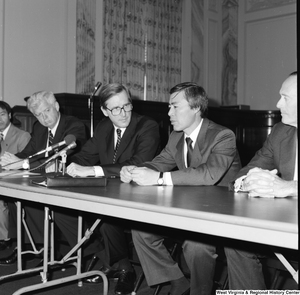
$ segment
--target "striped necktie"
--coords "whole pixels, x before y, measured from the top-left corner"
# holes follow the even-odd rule
[[[190,139],[192,138],[186,137],[187,149],[187,167],[190,167],[191,163],[192,155],[193,151],[192,142],[194,142]]]
[[[4,138],[4,136],[2,132],[0,134],[0,155],[2,150],[1,144]]]
[[[50,129],[49,132],[48,141],[48,145],[49,147],[53,145],[53,138],[54,138],[52,133]]]
[[[116,130],[117,134],[117,141],[114,152],[113,160],[113,164],[115,163],[116,159],[117,151],[119,147],[121,139],[121,129],[118,129]]]

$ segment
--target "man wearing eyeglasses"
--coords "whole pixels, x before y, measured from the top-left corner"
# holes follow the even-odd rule
[[[101,110],[107,118],[101,121],[96,128],[93,137],[86,142],[81,151],[71,160],[75,161],[67,167],[67,173],[73,177],[78,176],[82,177],[93,176],[119,177],[122,166],[135,165],[152,160],[158,151],[160,140],[158,124],[153,120],[144,116],[139,115],[133,112],[132,100],[129,90],[121,84],[113,83],[102,87],[99,94]],[[128,258],[128,250],[123,228],[117,221],[112,218],[105,217],[104,221],[101,225],[100,230],[103,240],[103,245],[100,245],[100,252],[99,256],[103,262],[103,266],[100,270],[104,272],[108,278],[117,278],[118,282],[115,288],[115,294],[127,294],[132,292],[134,287],[135,276],[131,265]],[[103,281],[99,275],[85,279],[85,283],[100,283]]]

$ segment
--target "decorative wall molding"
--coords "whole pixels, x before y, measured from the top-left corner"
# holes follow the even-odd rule
[[[296,3],[296,0],[247,0],[246,5],[246,12],[258,11],[259,10],[274,8],[281,6],[283,6]]]

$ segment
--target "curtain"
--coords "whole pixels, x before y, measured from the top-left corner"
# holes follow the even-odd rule
[[[104,0],[104,9],[103,13],[104,27],[104,40],[103,44],[104,60],[103,75],[105,83],[119,82],[127,86],[135,99],[151,100],[156,101],[163,101],[167,102],[169,99],[169,89],[181,81],[181,37],[182,15],[182,0]]]
[[[95,26],[96,18],[96,0],[77,0],[77,7],[76,42],[76,93],[85,94],[89,94],[93,91],[95,83],[95,32],[96,24]]]

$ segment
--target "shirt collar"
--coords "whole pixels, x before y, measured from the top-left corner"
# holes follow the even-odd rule
[[[194,147],[196,141],[202,125],[203,120],[202,118],[199,124],[193,131],[190,135],[191,136],[187,136],[185,133],[185,140],[187,137],[191,138],[192,142],[193,140],[192,146]]]
[[[121,130],[121,137],[122,137],[126,129],[127,128],[124,128],[118,127],[114,125],[114,130],[116,135],[116,130],[119,129]]]

